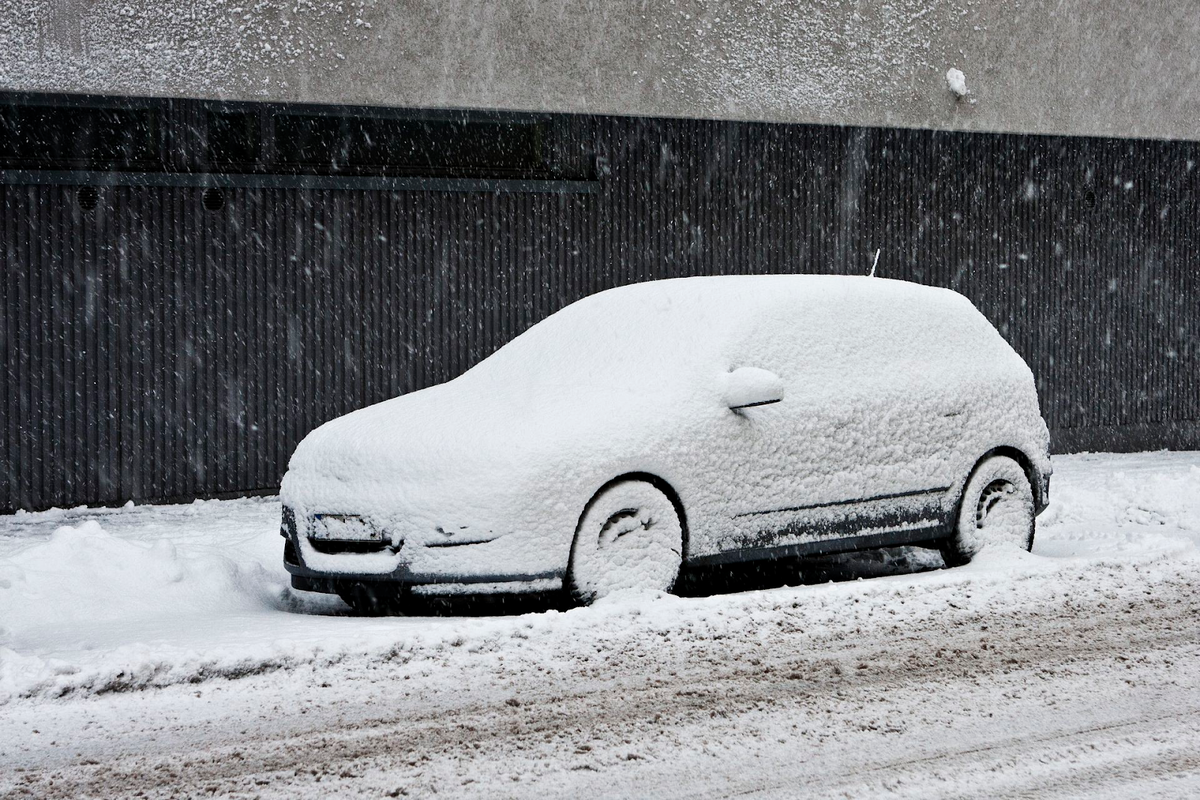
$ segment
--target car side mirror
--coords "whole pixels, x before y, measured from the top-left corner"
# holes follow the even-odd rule
[[[754,367],[743,367],[724,374],[722,392],[725,403],[732,411],[780,402],[784,396],[784,384],[781,378],[768,370]]]

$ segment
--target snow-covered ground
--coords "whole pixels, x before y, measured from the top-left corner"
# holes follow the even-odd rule
[[[989,551],[965,569],[927,570],[938,558],[918,553],[804,564],[804,575],[896,573],[882,577],[701,596],[612,600],[590,608],[493,617],[351,618],[337,599],[291,592],[280,563],[279,503],[266,499],[23,514],[0,518],[0,796],[389,796],[522,796],[567,795],[688,797],[861,796],[1190,796],[1200,791],[1200,453],[1060,456],[1033,554]]]

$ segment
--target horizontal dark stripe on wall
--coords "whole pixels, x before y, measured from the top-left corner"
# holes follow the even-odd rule
[[[0,170],[0,184],[86,186],[235,188],[258,189],[323,189],[357,191],[416,191],[508,193],[513,192],[558,193],[596,193],[600,187],[598,181],[465,178],[429,178],[369,176],[291,175],[197,173],[139,173],[83,171]]]
[[[1139,423],[1066,429],[1060,428],[1053,431],[1054,451],[1070,453],[1114,451],[1121,452],[1158,449],[1193,450],[1200,451],[1200,421],[1181,421],[1145,424]]]
[[[138,159],[159,159],[161,183],[97,180],[0,183],[0,353],[0,509],[215,496],[276,487],[294,446],[309,429],[349,410],[453,378],[546,315],[587,294],[630,282],[682,275],[802,272],[865,274],[880,249],[878,274],[953,288],[971,298],[1031,364],[1057,449],[1192,447],[1200,411],[1200,143],[586,116],[537,116],[537,135],[522,129],[520,162],[556,186],[585,186],[585,190],[507,188],[514,161],[498,144],[495,175],[483,156],[466,159],[472,176],[456,175],[457,153],[405,158],[435,166],[430,175],[343,174],[337,163],[292,185],[270,184],[272,106],[238,105],[262,141],[243,148],[253,163],[220,179],[206,164],[205,117],[212,103],[145,100],[140,107],[156,107],[157,154],[139,139]],[[307,179],[419,181],[411,186],[304,184]],[[350,134],[328,152],[355,146],[353,118],[372,109],[340,109]]]

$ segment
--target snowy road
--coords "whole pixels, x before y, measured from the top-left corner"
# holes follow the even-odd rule
[[[811,797],[1186,797],[1200,789],[1200,453],[1056,458],[1052,506],[1041,519],[1035,553],[989,553],[970,567],[704,597],[673,598],[507,617],[361,620],[338,616],[340,603],[292,596],[278,564],[277,505],[258,500],[116,510],[55,512],[0,518],[0,796],[415,796]]]

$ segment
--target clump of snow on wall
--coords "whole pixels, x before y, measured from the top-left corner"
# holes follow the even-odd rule
[[[27,90],[56,90],[68,85],[77,90],[111,91],[114,86],[136,87],[139,92],[173,92],[185,84],[191,91],[265,93],[285,87],[298,66],[338,69],[355,44],[369,40],[376,7],[376,0],[346,0],[334,3],[305,0],[241,3],[230,0],[197,0],[187,3],[129,3],[118,0],[0,0],[0,88]]]
[[[952,67],[947,71],[945,76],[947,84],[952,92],[959,97],[964,97],[968,92],[964,73],[960,70]]]

